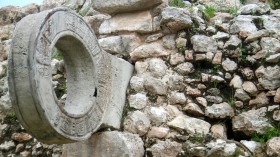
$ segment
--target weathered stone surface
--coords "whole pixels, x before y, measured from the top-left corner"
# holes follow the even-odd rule
[[[130,81],[130,87],[134,90],[138,92],[145,90],[144,89],[144,79],[140,77],[134,76],[133,76]]]
[[[156,78],[160,78],[164,76],[168,67],[167,66],[163,60],[159,58],[151,58],[153,59],[149,60],[149,65],[148,70],[151,74],[152,76]]]
[[[135,111],[133,112],[128,114],[124,121],[124,129],[129,132],[133,133],[138,134],[141,136],[147,133],[151,125],[150,122],[149,118],[143,113],[140,111]]]
[[[260,40],[260,44],[261,46],[263,51],[265,51],[265,50],[269,52],[271,54],[275,54],[275,53],[280,51],[280,41],[278,39],[269,37],[262,37],[261,42]]]
[[[239,14],[247,15],[248,14],[261,14],[259,15],[265,14],[270,12],[270,8],[269,5],[263,4],[259,3],[261,4],[248,4],[244,6],[241,7],[238,11]]]
[[[21,142],[26,141],[24,142],[31,140],[32,138],[32,136],[26,133],[16,133],[12,134],[12,137],[11,138],[16,141]]]
[[[171,54],[170,59],[170,64],[173,65],[177,65],[184,62],[185,60],[185,59],[184,55],[179,53],[174,53],[176,54]]]
[[[230,82],[230,86],[233,86],[235,88],[242,88],[242,84],[243,82],[240,76],[239,75],[235,75],[231,81]]]
[[[165,31],[169,33],[175,33],[180,30],[184,29],[189,28],[191,27],[193,23],[191,17],[190,13],[186,10],[181,8],[172,7],[168,7],[163,9],[161,15],[162,17],[160,23],[164,30]]]
[[[263,92],[259,94],[258,94],[255,99],[253,99],[249,101],[249,105],[255,105],[259,107],[261,107],[269,104],[269,99],[268,98],[264,92]]]
[[[115,128],[119,128],[121,119],[122,111],[125,101],[125,93],[133,68],[130,64],[120,59],[103,52],[99,47],[95,36],[92,31],[81,17],[68,9],[63,8],[50,10],[27,16],[18,23],[14,35],[9,61],[9,75],[8,79],[10,96],[18,118],[22,125],[34,136],[38,139],[46,143],[66,143],[89,138],[101,125]],[[57,48],[66,53],[65,62],[67,69],[67,98],[65,104],[59,104],[55,95],[52,88],[51,61],[51,53],[49,53],[54,44]],[[26,61],[32,56],[32,64]],[[111,88],[115,86],[118,90]],[[106,109],[110,106],[110,110]],[[33,75],[28,75],[32,72]],[[35,48],[29,48],[30,46]]]
[[[164,48],[169,49],[175,49],[176,47],[176,45],[175,40],[176,36],[172,34],[171,35],[167,35],[162,38],[163,44],[162,44]]]
[[[120,36],[113,36],[105,38],[99,39],[98,41],[102,49],[110,53],[115,54],[120,54],[124,56],[129,56],[129,52],[130,53],[142,43],[139,42],[141,42],[138,36],[136,35],[124,35]]]
[[[166,123],[166,122],[168,118],[168,112],[162,107],[151,107],[148,111],[148,115],[151,121],[157,126],[162,125],[160,124]]]
[[[182,150],[182,144],[175,142],[169,141],[171,140],[168,140],[164,141],[159,141],[150,148],[147,150],[151,152],[154,157],[166,157],[171,156],[169,157],[177,156]]]
[[[185,63],[179,64],[179,65],[175,67],[175,69],[179,74],[183,75],[187,75],[194,72],[194,67],[192,63],[188,62],[183,62]]]
[[[3,151],[7,151],[15,147],[15,143],[12,141],[7,141],[9,142],[5,141],[4,143],[0,145],[0,150]]]
[[[204,4],[207,5],[212,6],[216,8],[221,11],[225,11],[229,9],[230,8],[236,7],[238,8],[242,5],[239,0],[222,0],[224,1],[216,0],[199,0],[199,2]]]
[[[228,33],[220,32],[221,31],[217,32],[218,33],[212,36],[212,38],[214,38],[216,40],[222,40],[230,38],[230,37]]]
[[[63,145],[63,150],[62,157],[77,156],[90,157],[94,156],[99,157],[142,157],[144,156],[144,144],[141,138],[137,135],[129,133],[113,131],[112,132],[108,131],[107,132],[103,132],[96,134],[95,134],[88,140],[84,142],[82,142],[71,144]]]
[[[187,115],[180,115],[178,116],[170,122],[167,123],[167,125],[181,131],[183,130],[187,132],[189,134],[206,134],[208,133],[211,126],[208,122],[198,119],[186,116]]]
[[[160,42],[155,42],[157,43],[152,43],[144,44],[138,47],[131,53],[130,54],[131,60],[135,61],[146,58],[153,57],[160,57],[169,55],[171,52],[171,51],[164,48]]]
[[[243,90],[247,92],[251,95],[256,95],[258,92],[258,90],[256,86],[253,82],[247,81],[245,81],[242,85]]]
[[[237,64],[233,61],[228,58],[225,58],[227,59],[223,61],[222,64],[223,69],[226,71],[232,72],[236,70],[237,68]]]
[[[276,103],[280,103],[280,88],[278,88],[274,97],[274,102]]]
[[[186,89],[186,94],[191,96],[195,96],[196,97],[201,96],[201,91],[199,89],[190,87],[189,85]]]
[[[250,100],[250,96],[242,89],[236,89],[234,96],[234,97],[240,99],[238,100],[246,101]]]
[[[188,103],[183,109],[185,112],[193,115],[199,116],[203,116],[204,114],[204,113],[198,105],[194,103]]]
[[[254,74],[253,70],[248,67],[245,68],[241,70],[242,75],[248,79],[248,80],[252,80],[250,79],[254,78]]]
[[[193,49],[197,52],[211,52],[215,53],[217,50],[217,46],[216,42],[213,38],[203,35],[195,35],[191,37],[191,42],[193,45]]]
[[[226,131],[227,131],[225,126],[221,124],[216,124],[211,127],[211,131],[212,135],[216,138],[227,139],[227,136]]]
[[[140,11],[142,12],[125,13],[116,15],[110,19],[104,21],[101,25],[99,31],[100,34],[108,34],[120,32],[133,32],[146,33],[150,33],[156,31],[156,28],[153,27],[153,22],[155,22],[153,19],[153,18],[149,11]]]
[[[280,19],[275,16],[264,15],[261,17],[263,22],[263,26],[266,30],[274,32],[279,32],[280,30]]]
[[[232,119],[233,126],[233,130],[236,131],[240,131],[246,134],[247,135],[251,135],[255,132],[263,134],[267,129],[272,127],[268,120],[265,116],[266,116],[266,112],[267,108],[265,107],[264,107],[257,110],[251,110],[247,112],[244,112],[236,116]]]
[[[256,32],[249,35],[248,36],[245,41],[246,42],[252,42],[261,38],[262,37],[270,36],[268,35],[270,34],[268,30],[260,30]]]
[[[196,97],[196,101],[201,105],[204,107],[208,106],[207,105],[207,100],[203,97]]]
[[[240,46],[241,42],[242,42],[238,37],[237,35],[232,35],[229,40],[225,43],[224,48],[227,49],[235,49]]]
[[[150,92],[154,94],[162,95],[166,95],[167,93],[167,86],[164,82],[159,79],[156,79],[151,77],[146,79],[145,79],[144,83],[144,87]]]
[[[43,0],[43,3],[40,7],[40,11],[48,10],[49,9],[53,9],[53,8],[62,6],[65,2],[65,0]]]
[[[178,74],[174,75],[171,75],[169,76],[168,85],[170,89],[174,90],[183,91],[185,87],[185,84],[183,82],[183,78],[184,80],[183,76],[177,75]]]
[[[142,108],[146,107],[148,99],[146,95],[144,94],[138,93],[134,95],[130,95],[129,98],[128,97],[130,107],[137,109],[144,109]]]
[[[211,105],[213,106],[207,106],[205,109],[205,115],[211,118],[223,119],[224,118],[230,118],[234,116],[234,110],[229,104],[224,102],[225,103],[215,104]]]
[[[259,82],[262,87],[269,90],[273,90],[279,88],[280,86],[280,67],[277,65],[273,66],[275,67],[269,66],[267,67],[261,66],[255,71],[255,75],[257,76]]]
[[[144,10],[151,8],[162,3],[164,1],[160,0],[129,0],[131,1],[123,0],[113,0],[109,1],[97,0],[93,0],[93,8],[101,12],[107,13],[109,14],[113,14],[125,12],[131,12],[135,11]]]
[[[250,34],[257,32],[258,29],[257,28],[253,22],[253,20],[252,16],[248,15],[240,15],[235,18],[234,22],[231,26],[230,29],[230,33],[240,33],[240,32],[245,34],[247,36]]]
[[[170,99],[169,97],[170,104],[179,104],[184,105],[186,103],[187,99],[185,95],[183,94],[185,93],[171,92]]]
[[[103,14],[95,14],[91,16],[87,16],[83,17],[85,21],[89,24],[96,34],[99,35],[99,28],[102,23],[106,20],[110,19],[111,17],[111,16]]]
[[[153,138],[153,137],[158,138],[162,138],[166,137],[169,132],[170,129],[169,128],[161,127],[152,127],[148,133],[147,136]]]
[[[280,121],[280,110],[275,110],[273,113],[273,119],[276,121]]]
[[[270,139],[267,143],[267,147],[266,151],[267,155],[272,156],[279,156],[280,152],[280,137],[274,137]]]
[[[273,54],[266,58],[265,61],[271,63],[278,63],[280,60],[280,53],[276,53],[278,54]]]

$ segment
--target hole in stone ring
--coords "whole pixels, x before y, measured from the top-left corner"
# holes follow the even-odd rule
[[[92,60],[90,54],[87,49],[80,40],[71,35],[65,35],[63,32],[64,36],[57,37],[59,38],[56,41],[52,49],[52,70],[53,76],[54,92],[59,106],[63,112],[69,116],[74,117],[80,117],[84,115],[89,112],[92,107],[95,103],[96,97],[92,94],[97,95],[97,91],[95,87],[94,70],[94,65]],[[55,61],[57,65],[54,67]]]

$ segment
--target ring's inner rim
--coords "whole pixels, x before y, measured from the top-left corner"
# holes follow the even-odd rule
[[[72,117],[80,117],[89,112],[95,102],[96,95],[94,77],[94,65],[89,52],[88,51],[81,41],[74,37],[70,35],[66,35],[59,38],[55,44],[55,47],[62,52],[63,57],[65,66],[67,73],[67,84],[66,82],[67,90],[67,96],[64,106],[62,108],[64,112],[68,115]]]

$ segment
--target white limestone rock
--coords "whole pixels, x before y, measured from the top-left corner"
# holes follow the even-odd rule
[[[124,121],[124,129],[129,132],[136,134],[139,134],[141,136],[147,133],[151,125],[150,122],[149,118],[143,113],[140,111],[135,111],[133,112],[128,114]]]
[[[216,53],[217,51],[217,45],[216,41],[212,38],[204,35],[195,35],[191,37],[191,42],[193,45],[193,49],[197,52],[206,52],[204,53],[211,52]]]
[[[260,66],[255,72],[255,74],[257,77],[259,82],[262,87],[268,90],[272,90],[276,89],[280,87],[280,67],[277,65],[273,66],[269,66],[265,68],[264,66]]]
[[[144,82],[144,86],[146,90],[154,94],[161,95],[166,95],[167,93],[167,87],[166,82],[165,84],[162,80],[150,77],[148,78],[146,78]]]
[[[183,29],[189,28],[192,26],[193,22],[191,18],[191,15],[188,10],[180,8],[172,7],[167,7],[162,10],[161,17],[162,17],[160,23],[163,28],[164,32],[169,33],[175,33]]]
[[[136,109],[142,109],[146,107],[148,99],[146,95],[144,94],[138,93],[134,95],[130,95],[128,99],[129,101],[129,106]]]
[[[170,104],[179,104],[184,105],[186,103],[187,99],[185,95],[184,94],[184,93],[175,92],[171,92],[170,99],[169,97]]]
[[[172,142],[172,141],[168,139],[169,140],[163,141],[158,140],[156,144],[155,144],[150,148],[148,148],[148,152],[149,150],[153,156],[156,157],[166,157],[171,156],[169,157],[177,156],[180,152],[181,154],[182,148],[182,144],[181,144],[177,142]]]
[[[218,104],[214,104],[211,106],[207,106],[205,110],[205,114],[207,117],[219,119],[228,118],[230,118],[234,116],[234,110],[231,106],[231,105],[225,102],[223,103]]]
[[[123,0],[112,0],[108,1],[98,0],[93,0],[93,8],[99,11],[104,13],[113,14],[127,12],[132,12],[141,10],[145,10],[156,6],[162,3],[164,1],[160,0],[129,0],[131,1]]]
[[[274,157],[279,156],[280,152],[280,137],[275,137],[271,138],[267,143],[267,146],[266,151],[267,155],[272,156],[270,157],[276,156]]]
[[[168,126],[176,129],[180,131],[184,130],[185,131],[189,134],[193,135],[194,134],[206,134],[208,133],[211,126],[208,122],[205,121],[200,119],[194,118],[184,115],[180,115],[178,116],[170,122],[167,123]]]
[[[262,108],[256,110],[252,110],[245,112],[242,113],[236,116],[232,119],[233,129],[233,131],[240,131],[250,136],[251,135],[255,132],[262,134],[263,133],[269,128],[273,127],[272,126],[269,122],[269,121],[266,117],[266,112],[267,108],[266,107],[262,107]]]
[[[223,69],[226,71],[232,72],[236,70],[238,66],[236,65],[238,64],[228,58],[225,58],[227,59],[223,61],[222,64]]]

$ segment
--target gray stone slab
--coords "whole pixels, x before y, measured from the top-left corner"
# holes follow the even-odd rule
[[[95,34],[80,16],[66,8],[58,8],[56,9],[44,11],[37,14],[30,15],[21,20],[17,25],[15,31],[8,63],[8,82],[12,104],[19,120],[24,128],[39,140],[45,143],[68,143],[87,139],[103,125],[119,128],[121,116],[115,116],[122,113],[125,99],[125,90],[128,84],[133,68],[131,64],[110,55],[101,50],[97,40]],[[67,98],[64,104],[60,102],[56,96],[52,86],[51,63],[51,51],[54,46],[63,52],[67,73]]]

